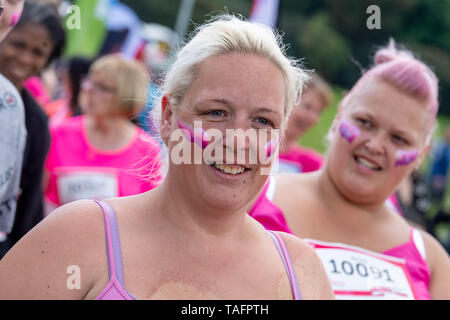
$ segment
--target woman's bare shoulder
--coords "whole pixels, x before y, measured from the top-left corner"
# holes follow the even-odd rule
[[[293,235],[283,232],[279,232],[284,241],[295,270],[296,275],[300,286],[301,294],[303,299],[316,299],[323,300],[334,299],[334,294],[326,272],[320,259],[314,249],[303,240]]]
[[[276,182],[276,192],[286,194],[303,194],[305,190],[311,190],[311,186],[316,182],[317,172],[313,172],[311,173],[306,173],[298,174],[292,173],[285,173],[277,175],[274,178]]]
[[[8,289],[0,291],[0,299],[82,299],[94,284],[96,277],[106,266],[106,253],[103,220],[100,207],[93,201],[83,200],[64,205],[53,212],[29,232],[10,250],[0,262],[0,287]],[[75,276],[79,274],[81,280],[79,289],[77,285],[76,278],[72,279],[71,275]],[[74,281],[70,286],[69,279]]]
[[[425,248],[426,260],[431,272],[431,277],[429,289],[432,299],[446,300],[450,299],[450,288],[448,284],[450,283],[450,258],[448,254],[441,244],[430,234],[422,230],[419,230],[423,238]]]

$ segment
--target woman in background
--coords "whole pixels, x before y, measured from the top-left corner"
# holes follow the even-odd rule
[[[23,103],[20,94],[12,83],[0,73],[0,97],[8,97],[7,104],[9,108],[0,108],[0,213],[0,256],[1,258],[8,249],[7,238],[7,233],[10,233],[13,227],[17,204],[17,199],[20,191],[19,187],[23,160],[23,156],[26,140],[26,129]],[[22,12],[24,0],[20,0],[13,2],[0,0],[0,43],[17,22]]]
[[[396,49],[393,40],[388,47],[380,49],[375,56],[375,65],[362,76],[341,103],[329,135],[329,146],[326,161],[321,170],[306,174],[283,174],[275,177],[273,203],[281,209],[289,227],[294,234],[307,240],[318,252],[330,278],[336,297],[342,299],[450,299],[450,258],[440,244],[426,232],[411,227],[400,215],[385,204],[386,199],[396,190],[399,184],[419,166],[428,151],[438,107],[438,81],[434,73],[422,62],[413,57],[411,53]]]
[[[332,102],[332,91],[326,82],[318,75],[314,74],[308,83],[303,93],[299,104],[294,107],[290,116],[286,132],[286,137],[281,146],[279,157],[279,166],[278,173],[295,173],[316,171],[323,165],[323,157],[316,151],[299,145],[299,139],[307,133],[312,127],[316,125],[319,120],[320,116],[324,110]]]
[[[44,110],[50,118],[50,126],[57,125],[64,121],[66,119],[73,116],[77,116],[82,114],[80,98],[81,100],[81,90],[83,80],[88,74],[92,61],[89,59],[81,57],[71,57],[67,62],[65,66],[60,67],[61,79],[63,90],[62,97],[45,105]]]
[[[26,2],[22,15],[17,24],[0,45],[0,72],[13,83],[20,93],[24,104],[27,135],[20,186],[21,190],[13,229],[7,239],[10,247],[43,218],[43,196],[42,183],[45,159],[50,146],[50,136],[48,126],[48,118],[41,108],[23,86],[23,81],[37,74],[54,60],[60,56],[65,44],[65,33],[59,17],[52,8],[45,5],[33,2]]]
[[[144,67],[140,63],[113,55],[109,55],[101,58],[94,62],[87,78],[83,81],[81,93],[81,107],[83,115],[67,119],[59,125],[51,128],[52,141],[45,167],[47,186],[45,194],[47,214],[63,204],[82,199],[94,199],[101,200],[105,198],[134,195],[150,190],[158,184],[161,177],[159,173],[160,163],[158,142],[129,120],[135,117],[142,108],[146,97],[146,91],[149,79]]]

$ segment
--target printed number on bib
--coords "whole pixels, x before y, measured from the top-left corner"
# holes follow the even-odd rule
[[[412,283],[403,259],[389,256],[373,252],[357,247],[342,244],[322,242],[314,240],[306,240],[312,246],[313,246],[321,259],[332,285],[336,299],[385,299],[392,300],[415,299]]]
[[[106,198],[118,196],[118,181],[116,173],[111,171],[98,169],[98,170],[80,169],[74,170],[66,170],[58,174],[57,181],[58,192],[60,203],[63,204],[73,201],[85,199],[92,199],[101,200]]]

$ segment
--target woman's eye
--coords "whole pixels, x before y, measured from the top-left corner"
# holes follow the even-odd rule
[[[224,112],[220,110],[214,110],[208,113],[211,115],[217,117],[219,117],[224,115]]]
[[[270,125],[272,125],[272,122],[267,119],[262,117],[258,117],[257,120],[258,124],[265,126]]]
[[[11,43],[13,47],[17,48],[18,49],[22,49],[26,47],[25,43],[21,41],[12,41]]]
[[[366,127],[370,127],[371,125],[372,124],[368,121],[364,119],[357,119],[357,120],[362,126]]]
[[[408,141],[401,137],[396,135],[394,135],[393,138],[394,141],[398,143],[406,144],[407,146],[408,142]]]

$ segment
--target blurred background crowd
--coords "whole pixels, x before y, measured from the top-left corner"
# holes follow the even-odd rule
[[[292,116],[286,142],[280,156],[280,170],[304,172],[320,169],[325,153],[325,136],[337,111],[337,105],[347,89],[353,85],[369,62],[370,54],[393,38],[419,54],[421,59],[433,67],[440,81],[440,106],[432,150],[424,164],[405,180],[390,200],[393,207],[413,224],[431,233],[450,251],[450,196],[448,173],[450,161],[450,32],[450,0],[391,0],[379,1],[357,0],[143,0],[27,0],[24,14],[16,27],[0,45],[0,72],[20,90],[25,107],[28,134],[22,173],[20,197],[13,232],[1,237],[2,254],[56,207],[87,196],[100,198],[135,194],[152,189],[160,181],[158,151],[159,142],[152,111],[160,96],[164,73],[177,49],[195,25],[220,12],[236,13],[279,30],[289,44],[288,55],[302,59],[305,66],[319,74],[304,93],[302,101]],[[366,23],[371,14],[365,10],[375,3],[380,9],[380,29],[369,29]],[[92,174],[92,167],[105,168]],[[296,158],[294,148],[301,155]],[[36,8],[31,3],[43,4]]]

